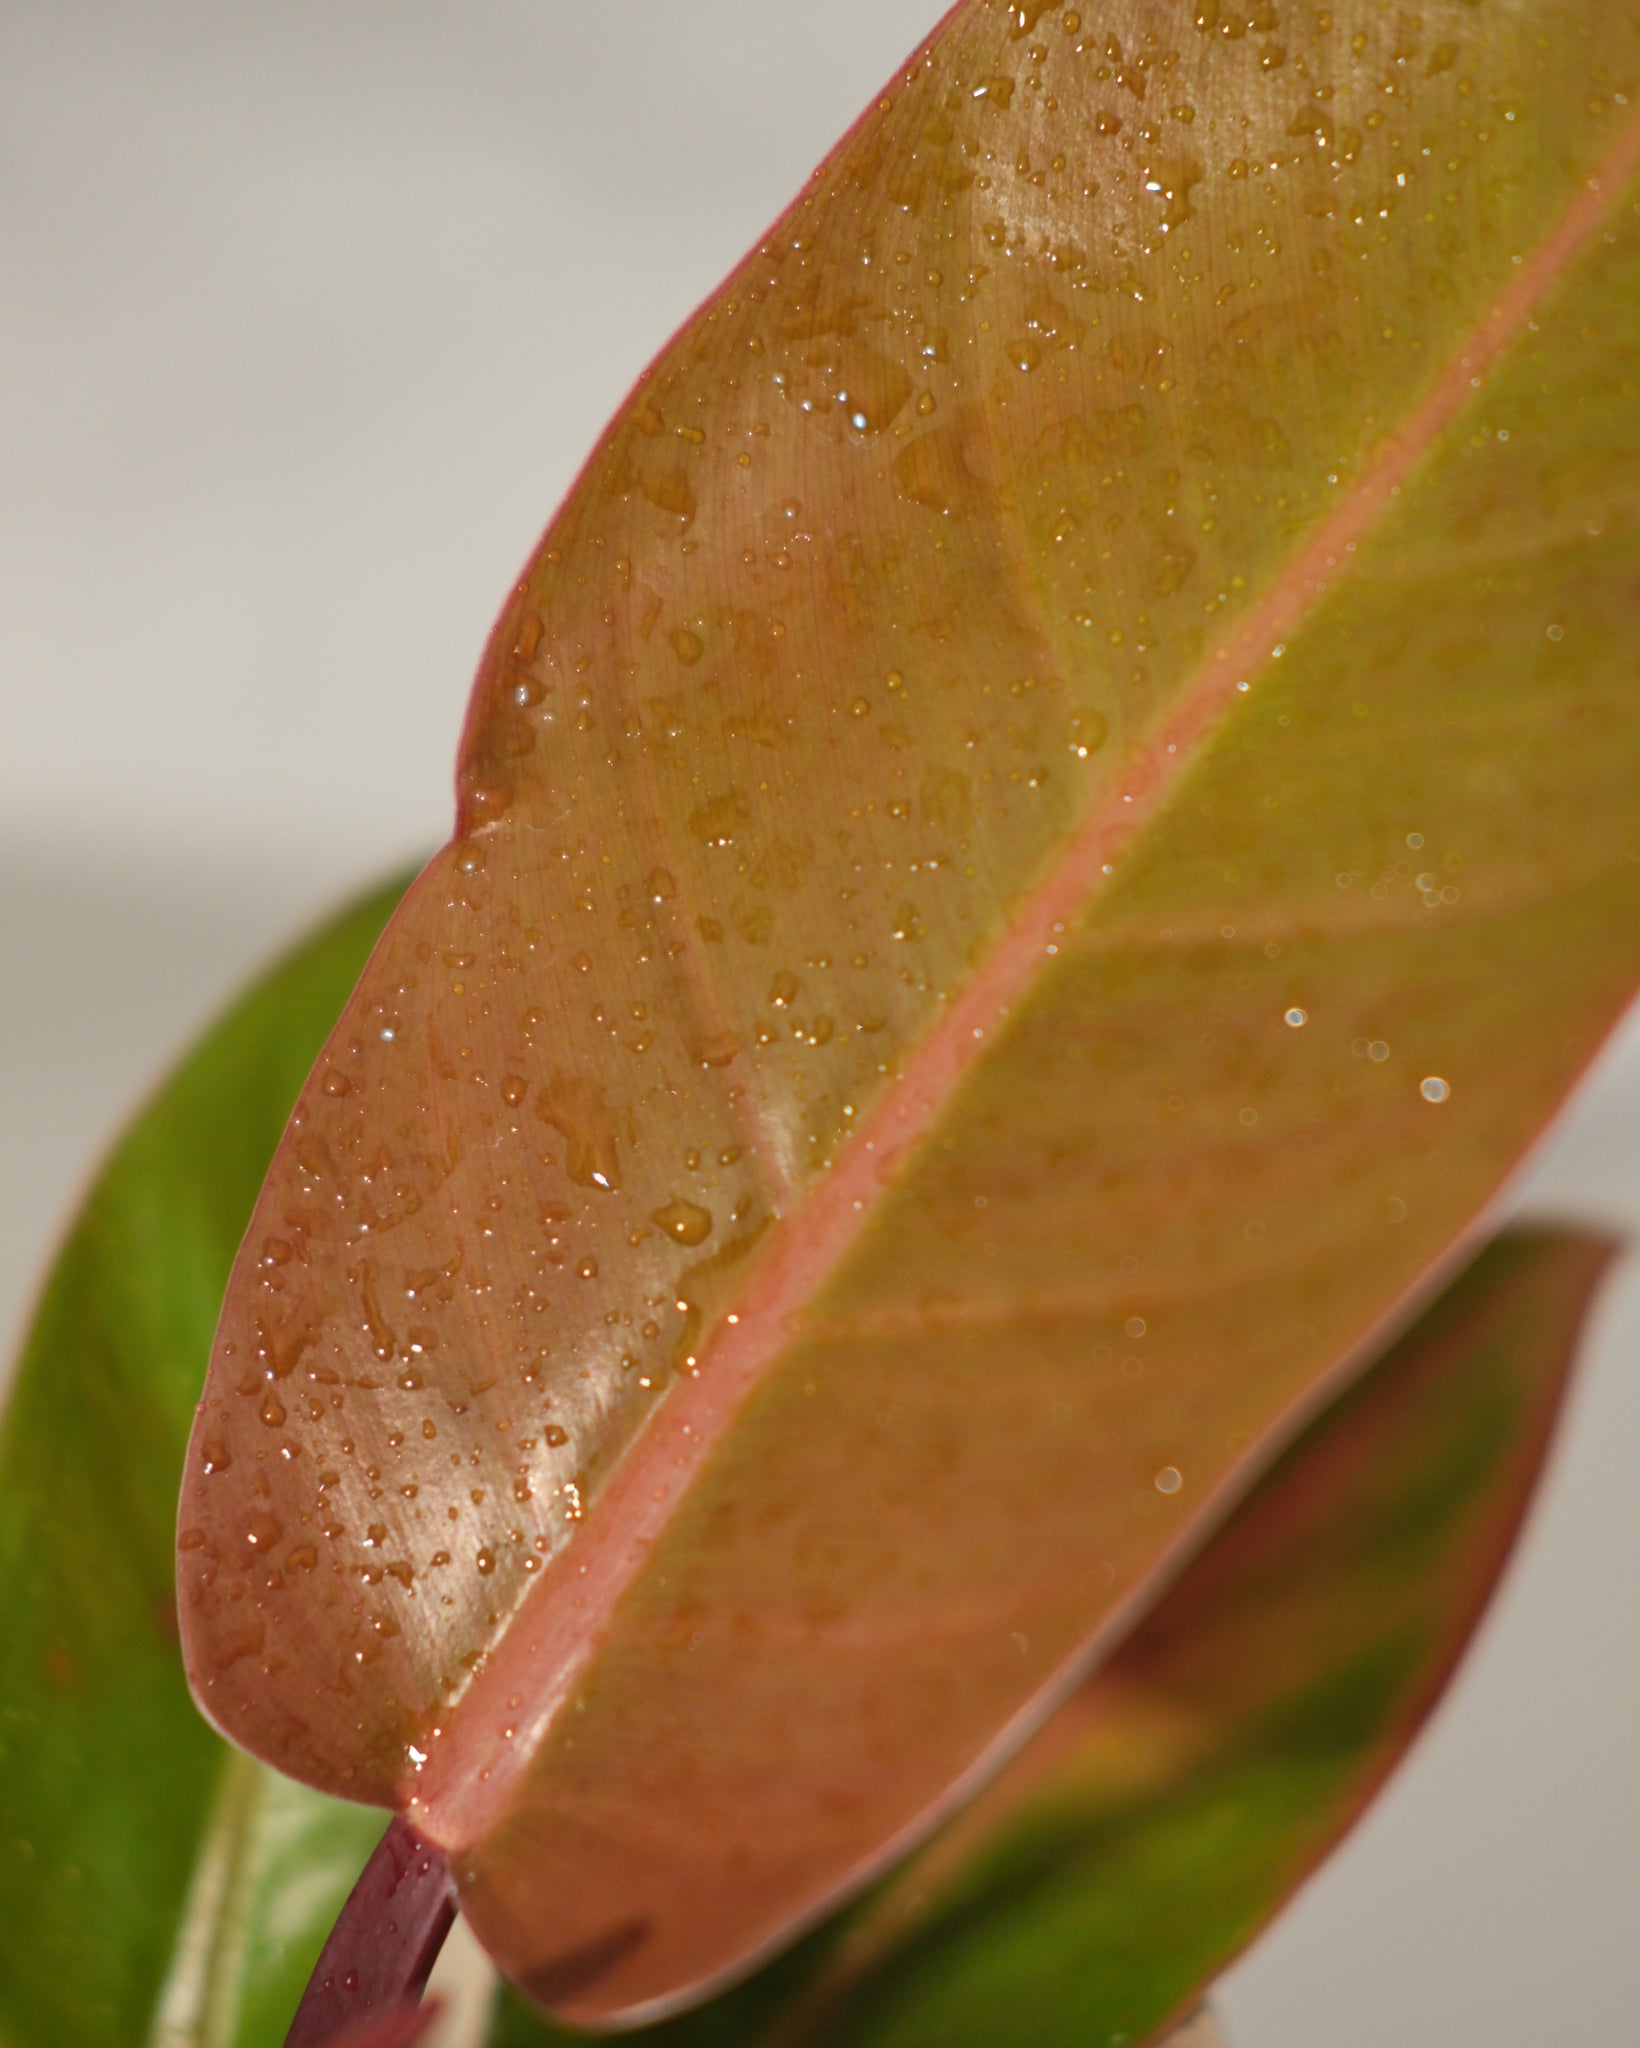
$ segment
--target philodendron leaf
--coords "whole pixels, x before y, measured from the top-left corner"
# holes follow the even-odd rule
[[[962,0],[759,248],[661,354],[599,447],[511,597],[482,665],[461,755],[458,832],[400,909],[300,1101],[236,1268],[187,1469],[180,1523],[183,1635],[197,1697],[221,1727],[310,1784],[401,1807],[454,1861],[475,1932],[537,1999],[588,2025],[662,2014],[734,1975],[906,1852],[1134,1619],[1265,1453],[1464,1235],[1628,1000],[1640,962],[1640,705],[1636,697],[1640,15],[1609,0],[1330,6],[1119,0],[1095,13]]]
[[[1304,1432],[1108,1664],[1073,1695],[978,1800],[866,1900],[733,1992],[641,2036],[663,2048],[978,2048],[1024,2038],[1048,2048],[1139,2048],[1223,1968],[1359,1816],[1433,1706],[1496,1582],[1533,1489],[1590,1299],[1609,1259],[1609,1246],[1584,1234],[1540,1229],[1507,1233],[1482,1254],[1361,1381]],[[531,2048],[567,2038],[517,2001],[498,2020],[492,2048]]]
[[[303,1076],[403,884],[364,900],[287,958],[199,1042],[128,1131],[95,1181],[45,1286],[0,1431],[0,2043],[21,2048],[275,2048],[336,1912],[381,1828],[381,1816],[320,1797],[233,1752],[201,1721],[188,1693],[174,1624],[174,1494],[222,1290],[259,1185]]]

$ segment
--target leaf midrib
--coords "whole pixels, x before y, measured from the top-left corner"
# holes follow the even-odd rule
[[[831,1169],[778,1224],[734,1311],[706,1342],[698,1371],[678,1384],[612,1475],[586,1528],[541,1574],[487,1661],[446,1711],[408,1805],[429,1837],[454,1850],[479,1840],[494,1826],[675,1509],[753,1389],[788,1346],[793,1321],[847,1257],[881,1200],[1052,956],[1057,935],[1072,926],[1137,837],[1156,819],[1281,643],[1289,642],[1352,568],[1349,560],[1389,514],[1404,485],[1596,234],[1640,165],[1640,119],[1637,115],[1399,426],[1387,435],[1338,504],[1241,618],[1205,656],[1123,778],[1093,802],[1055,866],[1035,887],[1007,932],[902,1066]],[[523,1713],[505,1703],[521,1696],[532,1703]]]

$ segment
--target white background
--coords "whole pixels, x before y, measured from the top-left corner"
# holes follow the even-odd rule
[[[494,609],[603,421],[654,349],[757,234],[933,20],[936,0],[557,0],[287,0],[274,4],[0,0],[0,1131],[0,1325],[15,1333],[48,1243],[116,1119],[247,968],[338,896],[445,836],[450,762],[468,679]],[[1529,2048],[1633,2039],[1630,1954],[1640,1879],[1640,1484],[1640,1279],[1631,1263],[1611,1291],[1544,1503],[1476,1656],[1391,1794],[1220,1992],[1234,2048]],[[1640,1035],[1631,1031],[1539,1166],[1535,1197],[1630,1225],[1640,1222]]]

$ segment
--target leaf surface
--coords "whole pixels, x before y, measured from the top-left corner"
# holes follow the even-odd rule
[[[1125,0],[1100,15],[962,0],[755,253],[661,354],[603,440],[512,595],[482,663],[460,757],[458,835],[410,892],[302,1095],[235,1272],[187,1471],[180,1524],[183,1636],[199,1701],[238,1740],[314,1785],[400,1806],[453,1857],[474,1929],[533,1995],[586,2024],[659,2014],[739,1971],[907,1850],[1132,1622],[1213,1517],[1462,1237],[1622,1010],[1640,965],[1640,726],[1633,689],[1640,22],[1611,0],[1303,9]]]
[[[403,884],[359,903],[287,958],[207,1034],[157,1093],[102,1167],[49,1275],[18,1368],[0,1434],[0,2039],[10,2048],[276,2048],[327,1930],[381,1827],[380,1816],[318,1796],[231,1752],[198,1717],[181,1666],[173,1600],[175,1491],[223,1287],[263,1175],[306,1070]]]
[[[732,1993],[642,2035],[660,2048],[979,2048],[1021,2037],[1055,2048],[1145,2042],[1223,1969],[1345,1832],[1402,1755],[1444,1687],[1505,1563],[1549,1441],[1579,1333],[1611,1252],[1601,1241],[1572,1231],[1513,1230],[1488,1248],[1374,1367],[1285,1453],[1108,1664],[1079,1689],[976,1801],[866,1900]],[[517,2004],[499,2021],[492,2048],[527,2048],[564,2037]]]

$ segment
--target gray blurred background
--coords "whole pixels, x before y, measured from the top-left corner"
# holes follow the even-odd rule
[[[759,232],[932,21],[938,0],[475,0],[458,9],[414,0],[150,1],[0,0],[0,1130],[0,1319],[10,1351],[45,1254],[114,1124],[248,969],[337,898],[445,836],[450,765],[468,679],[494,610],[596,432],[652,352]],[[1234,2048],[1531,2048],[1635,2039],[1628,1948],[1640,1886],[1640,1372],[1640,1272],[1631,1260],[1608,1292],[1575,1408],[1525,1548],[1469,1666],[1393,1791],[1220,1992]],[[1530,1205],[1640,1226],[1640,1032],[1632,1024],[1518,1193]]]

